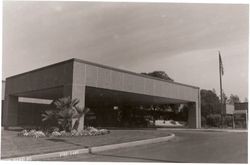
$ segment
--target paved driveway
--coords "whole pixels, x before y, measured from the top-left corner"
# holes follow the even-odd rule
[[[108,161],[112,162],[114,161],[131,162],[169,162],[184,163],[184,162],[193,163],[247,163],[247,133],[241,132],[236,133],[234,132],[215,132],[193,131],[175,131],[170,131],[176,134],[176,138],[168,142],[154,144],[143,146],[128,148],[113,150],[92,154],[79,155],[57,159],[55,160],[74,161],[100,161],[104,162]]]

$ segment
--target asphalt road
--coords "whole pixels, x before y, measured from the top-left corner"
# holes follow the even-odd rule
[[[213,132],[191,131],[172,131],[177,136],[173,139],[167,142],[152,144],[144,146],[140,146],[113,150],[90,154],[86,154],[73,156],[69,157],[58,158],[55,160],[68,161],[82,161],[91,162],[95,161],[99,162],[162,162],[185,163],[247,163],[247,133],[223,132]]]

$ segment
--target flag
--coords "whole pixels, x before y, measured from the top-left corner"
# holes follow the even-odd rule
[[[224,70],[222,61],[220,51],[219,52],[219,64],[220,70],[222,75],[224,75]]]

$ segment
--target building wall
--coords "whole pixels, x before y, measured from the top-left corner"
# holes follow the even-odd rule
[[[200,88],[174,82],[170,82],[135,73],[114,68],[75,59],[62,62],[39,69],[15,76],[10,77],[6,79],[5,102],[3,116],[6,125],[15,125],[17,122],[17,117],[18,101],[17,97],[22,93],[33,92],[44,90],[60,86],[62,85],[63,95],[75,98],[80,98],[81,106],[85,106],[85,87],[87,86],[114,90],[147,95],[173,99],[180,101],[191,102],[195,104],[194,108],[191,113],[193,118],[192,122],[193,127],[200,127],[200,112],[199,89]]]
[[[2,89],[2,96],[1,94],[2,98],[1,100],[4,100],[5,92],[5,81],[2,81],[2,86],[1,91]]]
[[[65,85],[72,84],[73,62],[72,60],[69,60],[42,68],[7,78],[5,84],[6,82],[5,89],[5,101],[2,113],[3,119],[3,126],[14,126],[18,124],[18,95],[32,92],[41,91],[52,88],[59,87],[64,87]],[[45,96],[43,98],[51,98],[49,96]]]
[[[18,105],[18,125],[21,126],[41,126],[43,124],[41,119],[42,119],[41,115],[48,107],[48,105],[44,104],[27,103],[19,102]]]
[[[76,83],[83,83],[88,86],[108,89],[129,92],[148,95],[155,96],[170,98],[187,101],[196,102],[198,101],[199,89],[198,87],[194,87],[183,84],[164,81],[149,77],[144,75],[127,73],[126,71],[121,71],[118,69],[111,69],[106,67],[89,64],[85,64],[84,62],[74,61],[74,65],[78,67],[74,67],[74,75],[72,75],[73,71],[73,61],[69,61],[59,64],[50,66],[23,74],[7,78],[8,84],[5,88],[11,88],[11,94],[30,91],[34,91],[38,89],[44,89],[52,87],[67,85],[71,85],[73,81]]]
[[[42,125],[41,116],[42,112],[44,112],[48,107],[48,105],[44,104],[31,103],[19,102],[18,101],[17,124],[20,126],[32,126],[30,125],[36,126],[40,126]],[[0,115],[2,115],[1,122],[1,126],[3,126],[4,125],[3,120],[4,122],[3,114]],[[4,101],[3,99],[2,101],[2,108],[0,109],[3,109]],[[1,112],[2,114],[2,111]]]
[[[80,60],[76,60],[74,64],[74,77],[81,77],[81,80],[78,79],[76,84],[80,84],[79,83],[87,85],[85,86],[107,89],[120,91],[141,94],[153,96],[163,97],[165,98],[176,99],[176,101],[190,102],[194,103],[194,108],[191,109],[189,113],[190,115],[189,125],[194,128],[201,128],[200,96],[199,88],[183,84],[161,80],[140,74],[138,74],[113,68],[100,65],[97,65]]]
[[[64,62],[56,64],[39,69],[25,73],[10,77],[6,79],[6,93],[11,92],[11,94],[16,94],[24,92],[33,91],[43,89],[51,88],[65,85],[66,84],[72,84],[73,63],[73,61],[68,61],[70,62]]]
[[[81,69],[81,71],[77,71],[77,74],[81,74],[85,76],[85,81],[87,86],[107,89],[135,93],[147,95],[163,97],[193,102],[199,102],[198,97],[199,99],[199,88],[182,85],[175,83],[164,81],[157,80],[152,78],[146,77],[143,75],[135,75],[124,72],[117,70],[109,69],[98,66],[94,66],[89,64],[82,63],[83,67],[78,69]]]

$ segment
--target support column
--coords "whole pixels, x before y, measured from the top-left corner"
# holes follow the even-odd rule
[[[17,96],[13,96],[8,94],[6,94],[4,102],[3,113],[3,118],[4,122],[3,123],[6,130],[9,126],[17,126],[18,122],[18,98]]]
[[[64,88],[64,95],[65,97],[69,96],[73,99],[79,99],[80,102],[79,102],[78,106],[83,107],[85,107],[85,87],[84,83],[83,85],[78,85],[72,84],[74,85],[65,85]],[[78,131],[82,130],[84,127],[84,117],[83,115],[80,119],[79,124]],[[73,119],[72,123],[72,127],[73,126],[76,120],[77,119]]]
[[[80,101],[78,105],[79,106],[84,108],[85,106],[85,97],[86,79],[86,65],[78,62],[74,61],[73,66],[73,73],[72,84],[67,85],[64,85],[64,96],[71,96],[72,99],[76,98]],[[78,131],[80,131],[84,129],[84,116],[82,116],[79,121]],[[75,122],[78,119],[76,119],[72,121],[72,126],[73,126]]]
[[[199,104],[198,102],[190,102],[192,103],[188,103],[189,110],[188,115],[188,124],[189,128],[201,128],[201,120]]]

